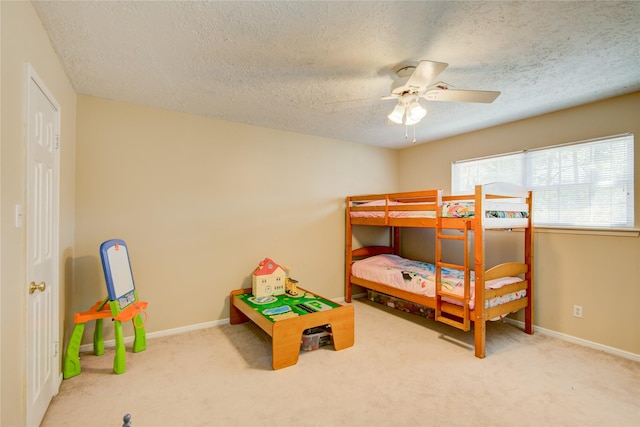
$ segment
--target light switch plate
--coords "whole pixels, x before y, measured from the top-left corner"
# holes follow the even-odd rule
[[[15,205],[15,227],[18,228],[22,228],[23,226],[23,206],[21,205]]]

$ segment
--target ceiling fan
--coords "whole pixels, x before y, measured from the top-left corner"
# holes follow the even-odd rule
[[[388,117],[393,122],[399,124],[412,125],[417,123],[428,114],[426,110],[420,103],[418,99],[423,98],[429,101],[464,102],[491,103],[501,94],[497,91],[463,90],[451,89],[452,85],[442,82],[434,82],[437,77],[447,68],[449,64],[426,60],[420,60],[416,66],[404,66],[395,71],[398,77],[391,85],[391,94],[382,98],[383,100],[390,99],[397,99],[398,103]]]

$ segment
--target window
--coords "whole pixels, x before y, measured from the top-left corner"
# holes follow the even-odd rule
[[[478,159],[454,162],[452,166],[452,190],[454,194],[471,194],[475,185],[499,181],[512,182],[526,187],[534,191],[534,210],[533,217],[535,225],[586,227],[634,227],[634,221],[634,152],[634,137],[632,133],[618,136]]]

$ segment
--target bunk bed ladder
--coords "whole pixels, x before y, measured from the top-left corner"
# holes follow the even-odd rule
[[[449,234],[443,234],[442,229],[441,218],[437,218],[439,223],[436,232],[436,302],[435,319],[441,322],[465,331],[470,331],[470,310],[469,306],[470,298],[470,269],[468,239],[471,228],[471,223],[468,219],[464,221],[464,228],[461,235]],[[463,296],[452,293],[443,288],[442,279],[442,268],[446,268],[460,270],[464,272],[464,292]],[[444,262],[442,258],[442,240],[455,240],[463,242],[464,257],[464,265],[455,264]],[[456,315],[460,320],[449,317],[443,314],[443,297],[453,300],[459,301],[462,305],[462,316]]]

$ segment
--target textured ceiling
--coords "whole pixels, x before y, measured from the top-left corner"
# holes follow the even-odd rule
[[[85,1],[81,2],[33,1],[35,7],[74,86],[79,93],[170,110],[390,148],[412,146],[414,129],[409,126],[407,139],[404,126],[391,123],[386,117],[396,102],[378,99],[388,94],[398,66],[426,59],[450,64],[438,78],[458,89],[496,90],[503,92],[493,104],[422,101],[429,113],[415,128],[416,143],[424,142],[640,90],[640,2],[590,1],[542,2],[454,1],[397,2],[330,1],[298,2],[273,1],[229,2],[175,1]]]

